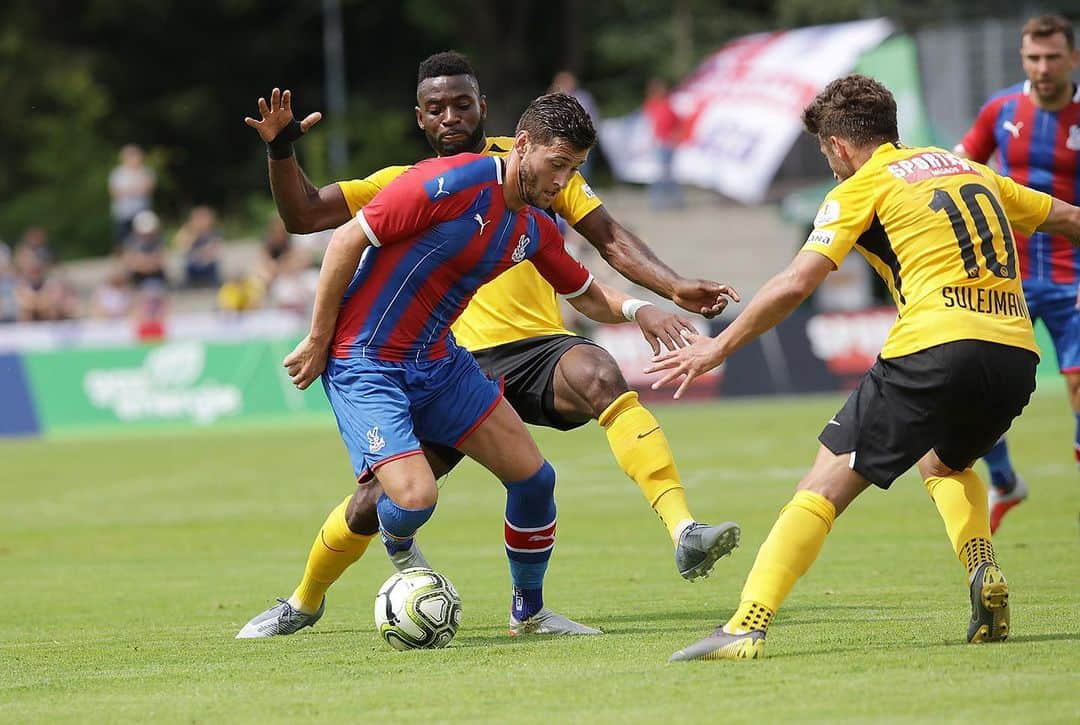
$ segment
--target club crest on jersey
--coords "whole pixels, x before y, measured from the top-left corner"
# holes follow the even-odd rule
[[[531,241],[527,235],[522,234],[511,256],[512,261],[515,263],[521,262],[525,257],[527,248]]]
[[[1080,151],[1080,125],[1072,125],[1069,129],[1069,133],[1066,142],[1066,148],[1073,151]]]
[[[382,450],[386,444],[385,440],[379,432],[378,426],[375,426],[367,431],[366,436],[368,441],[370,453],[375,454]]]

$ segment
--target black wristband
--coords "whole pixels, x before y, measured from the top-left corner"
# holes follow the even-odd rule
[[[300,138],[303,134],[300,123],[293,119],[286,127],[281,130],[273,140],[267,143],[267,152],[270,159],[275,160],[281,160],[286,159],[292,156],[294,152],[292,146],[292,142]]]

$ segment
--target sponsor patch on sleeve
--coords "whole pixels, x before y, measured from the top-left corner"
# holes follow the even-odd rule
[[[830,245],[835,236],[835,231],[815,229],[811,232],[806,241],[807,244],[816,244],[824,246]]]
[[[817,227],[827,226],[839,219],[840,213],[840,206],[838,201],[834,199],[829,199],[820,208],[814,220],[814,226]]]

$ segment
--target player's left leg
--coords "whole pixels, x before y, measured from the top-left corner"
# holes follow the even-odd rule
[[[718,559],[729,554],[737,547],[740,533],[737,525],[729,521],[715,526],[698,523],[692,515],[670,445],[658,421],[640,402],[637,393],[630,390],[615,361],[607,351],[593,344],[579,344],[565,351],[558,360],[552,379],[555,412],[563,418],[574,421],[596,419],[604,429],[612,451],[619,466],[636,484],[666,527],[676,549],[675,558],[680,574],[690,580],[707,575]]]
[[[764,640],[770,621],[796,582],[810,567],[817,557],[836,517],[870,484],[850,467],[851,453],[835,454],[822,444],[811,469],[798,485],[794,496],[783,509],[758,553],[741,593],[739,606],[734,615],[709,636],[672,654],[671,661],[699,659],[751,659],[764,656]]]
[[[601,634],[599,630],[579,624],[546,608],[543,599],[543,582],[554,546],[557,520],[554,493],[556,477],[554,469],[543,457],[518,415],[501,397],[492,410],[456,447],[488,469],[502,481],[507,491],[504,536],[513,586],[510,619],[510,634]]]
[[[991,537],[985,485],[973,469],[956,470],[941,461],[937,453],[932,450],[919,462],[918,467],[926,488],[945,524],[947,534],[960,561],[966,568],[972,605],[972,615],[967,637],[969,642],[1003,641],[1008,636],[1009,622],[1008,589],[1005,578],[997,564]]]

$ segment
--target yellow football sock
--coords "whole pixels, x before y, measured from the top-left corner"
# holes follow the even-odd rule
[[[725,626],[728,631],[757,629],[766,630],[772,617],[799,578],[806,572],[815,560],[836,517],[834,505],[819,494],[806,490],[796,491],[791,501],[783,507],[777,520],[758,552],[755,562],[743,588],[739,608]]]
[[[946,477],[930,477],[923,481],[945,524],[947,534],[960,561],[965,566],[969,576],[984,562],[995,563],[994,549],[991,540],[986,486],[972,468]]]
[[[329,514],[311,548],[302,581],[289,601],[307,614],[317,611],[327,590],[343,573],[348,567],[360,559],[375,535],[363,535],[352,532],[348,527],[345,516],[347,505],[353,496],[349,496]]]
[[[667,439],[657,420],[639,401],[637,392],[630,391],[619,396],[599,417],[599,423],[605,430],[612,451],[620,467],[638,485],[646,499],[667,528],[672,539],[676,543],[683,528],[693,521],[687,502],[684,489]]]

